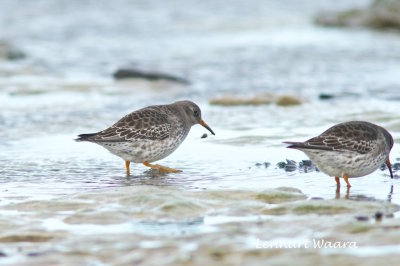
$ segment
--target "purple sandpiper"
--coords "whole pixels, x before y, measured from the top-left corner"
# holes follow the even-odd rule
[[[149,163],[165,158],[177,149],[187,136],[192,126],[196,124],[200,124],[215,135],[211,128],[202,120],[200,108],[194,103],[190,101],[178,101],[172,104],[148,106],[133,112],[125,116],[109,128],[96,133],[84,134],[79,135],[76,141],[86,141],[93,142],[100,145],[108,150],[113,154],[118,156],[125,160],[126,171],[128,176],[130,175],[130,162],[137,163],[142,163],[147,166],[165,173],[172,172],[181,172],[178,170],[155,164]]]
[[[334,176],[339,188],[340,182],[339,177],[343,177],[349,188],[351,186],[348,180],[350,178],[365,176],[373,172],[385,162],[390,172],[391,179],[393,176],[392,170],[389,158],[389,155],[394,143],[392,136],[387,130],[377,125],[368,122],[360,121],[352,121],[338,124],[330,128],[321,134],[304,142],[283,142],[289,144],[288,148],[298,149],[304,152],[317,166],[321,171],[330,176]]]

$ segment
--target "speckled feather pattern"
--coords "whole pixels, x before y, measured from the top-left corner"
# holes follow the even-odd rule
[[[171,154],[184,140],[189,132],[191,126],[184,119],[178,108],[172,104],[170,105],[159,105],[151,106],[138,110],[127,115],[110,127],[91,136],[87,140],[98,144],[109,150],[112,153],[130,162],[141,163],[145,161],[152,162],[162,159]]]
[[[291,144],[288,148],[295,148],[304,151],[321,171],[331,176],[336,176],[340,177],[346,174],[350,177],[360,177],[371,173],[383,164],[388,157],[393,144],[393,139],[389,132],[383,128],[374,124],[362,121],[352,121],[333,126],[318,136],[310,139],[304,142],[285,142]]]

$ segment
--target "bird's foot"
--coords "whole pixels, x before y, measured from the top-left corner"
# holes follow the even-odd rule
[[[348,176],[346,173],[343,177],[346,183],[348,188],[352,187],[351,186],[348,180]]]
[[[153,169],[156,169],[163,173],[176,173],[183,172],[180,170],[171,168],[163,166],[156,164],[151,164],[147,162],[143,162],[144,165]]]

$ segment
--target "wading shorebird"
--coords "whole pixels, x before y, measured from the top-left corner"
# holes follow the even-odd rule
[[[179,101],[168,105],[156,105],[143,108],[126,115],[110,127],[97,133],[83,134],[78,135],[77,141],[87,141],[96,143],[110,151],[111,153],[120,157],[125,160],[126,172],[129,177],[130,173],[130,162],[137,163],[142,163],[146,166],[160,171],[165,173],[172,172],[181,172],[178,170],[150,163],[157,161],[166,157],[176,150],[185,139],[193,125],[200,124],[215,135],[212,129],[202,120],[200,108],[194,103],[190,101]]]
[[[283,142],[289,144],[288,148],[293,148],[303,151],[317,166],[321,171],[330,176],[334,176],[338,187],[340,183],[339,177],[343,177],[348,187],[352,187],[347,179],[364,176],[373,172],[385,162],[390,172],[391,179],[393,176],[389,155],[394,143],[392,136],[387,130],[377,125],[368,122],[360,121],[351,121],[338,124],[330,128],[321,134],[304,142]]]

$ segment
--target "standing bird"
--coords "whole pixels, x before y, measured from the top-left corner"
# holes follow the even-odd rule
[[[391,179],[393,176],[392,170],[389,158],[389,154],[393,146],[394,142],[390,133],[385,129],[372,123],[361,121],[352,121],[338,124],[330,128],[318,136],[310,139],[304,142],[283,142],[289,144],[288,148],[298,149],[304,152],[317,166],[321,171],[330,176],[334,176],[339,188],[340,182],[339,177],[343,177],[348,187],[351,187],[348,178],[359,177],[367,175],[373,172],[385,162],[390,172]]]
[[[156,105],[143,108],[126,115],[113,125],[105,130],[96,133],[84,134],[78,135],[77,141],[86,141],[93,142],[100,145],[108,150],[113,154],[118,156],[125,160],[126,171],[128,176],[130,175],[130,162],[138,163],[142,163],[146,166],[166,173],[171,172],[181,172],[178,170],[150,163],[165,158],[177,149],[187,136],[192,126],[196,124],[200,124],[215,135],[211,128],[202,120],[200,108],[194,103],[190,101],[179,101],[172,104],[166,105]]]

